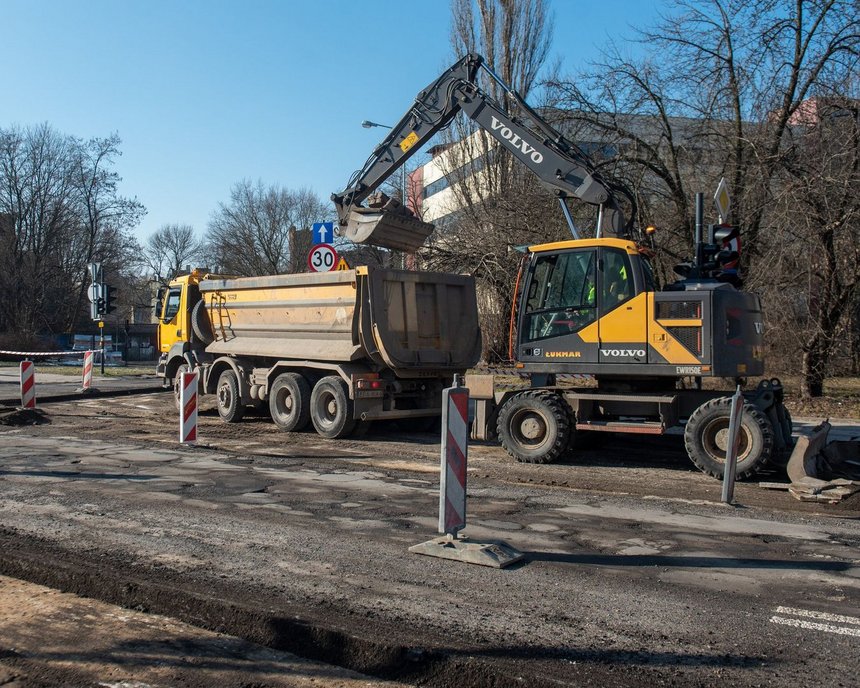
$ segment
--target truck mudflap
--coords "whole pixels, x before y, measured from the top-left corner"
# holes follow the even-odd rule
[[[347,224],[339,229],[341,235],[358,244],[369,244],[391,249],[413,253],[422,246],[434,229],[434,225],[420,220],[410,211],[394,199],[387,199],[381,207],[369,207],[353,206],[350,210]]]

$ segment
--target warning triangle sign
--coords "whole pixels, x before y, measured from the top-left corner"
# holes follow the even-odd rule
[[[350,268],[346,260],[342,257],[340,257],[335,269],[335,271],[346,271],[350,269]]]

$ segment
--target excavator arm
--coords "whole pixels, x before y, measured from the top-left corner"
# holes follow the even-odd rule
[[[339,216],[340,233],[353,241],[408,251],[417,250],[433,230],[433,225],[418,220],[409,209],[383,195],[372,197],[373,192],[461,111],[473,120],[535,174],[559,198],[572,231],[577,236],[564,199],[574,198],[600,207],[599,224],[610,236],[627,236],[627,228],[612,187],[601,179],[590,159],[552,127],[490,69],[479,54],[467,54],[418,94],[413,105],[376,148],[361,170],[354,175],[346,189],[332,195]],[[508,114],[503,106],[479,88],[476,77],[481,68],[485,69],[517,104],[531,126]],[[367,207],[361,205],[364,200],[370,200]]]

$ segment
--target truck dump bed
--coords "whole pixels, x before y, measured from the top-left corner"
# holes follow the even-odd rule
[[[413,272],[360,267],[355,270],[249,278],[203,280],[199,286],[215,339],[205,349],[215,355],[257,356],[286,360],[345,362],[367,360],[376,367],[389,367],[400,377],[421,374],[461,372],[475,364],[480,357],[481,341],[474,282],[471,277],[441,273]]]

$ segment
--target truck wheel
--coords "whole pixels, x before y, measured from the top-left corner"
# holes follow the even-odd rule
[[[565,402],[555,393],[543,390],[529,390],[511,397],[501,408],[498,416],[497,429],[501,444],[512,457],[521,462],[536,463],[549,463],[559,457],[567,448],[570,431],[570,417]]]
[[[273,420],[278,429],[287,432],[299,431],[306,427],[310,419],[310,406],[311,389],[309,384],[303,376],[297,373],[290,372],[280,374],[275,380],[269,392],[269,409]]]
[[[704,472],[719,479],[723,478],[728,442],[728,432],[732,398],[724,397],[710,400],[695,410],[687,422],[684,433],[685,446],[690,459]],[[752,475],[762,468],[771,460],[774,444],[774,430],[766,414],[753,405],[745,403],[741,416],[740,438],[736,470],[737,478],[742,479]]]
[[[180,364],[175,373],[173,380],[173,386],[176,410],[181,410],[180,393],[181,395],[181,377],[182,373],[189,372],[189,366],[186,364]]]
[[[241,402],[239,391],[239,385],[235,372],[231,369],[227,369],[220,374],[216,390],[217,407],[220,417],[224,422],[231,423],[240,421],[244,415],[245,409]]]
[[[356,421],[353,417],[353,403],[349,398],[347,384],[338,376],[328,376],[318,381],[312,390],[310,405],[310,416],[317,433],[327,439],[339,439],[348,436],[354,429]]]

